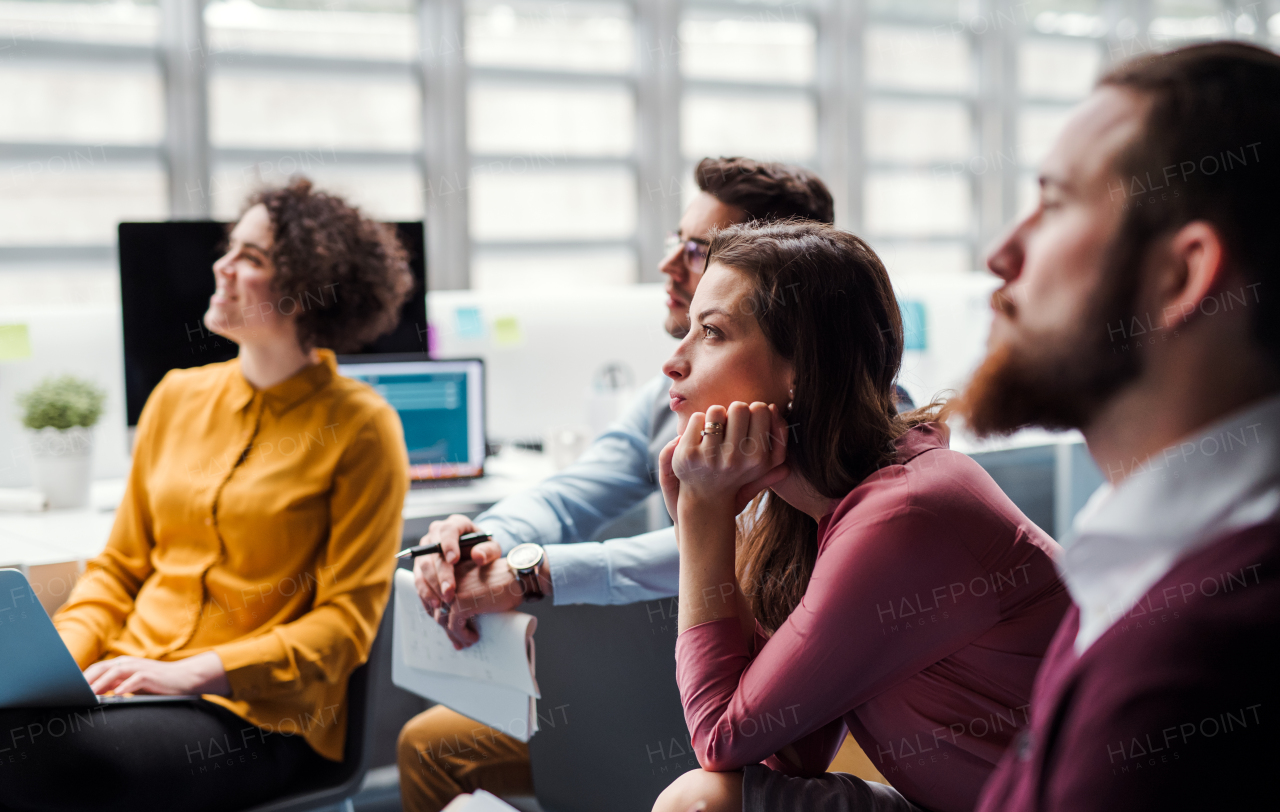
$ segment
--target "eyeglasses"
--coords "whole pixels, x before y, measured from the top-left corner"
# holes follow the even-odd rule
[[[677,233],[673,232],[668,234],[664,244],[667,255],[679,248],[686,268],[691,273],[700,274],[704,272],[706,266],[708,246],[707,242],[691,239],[682,241]]]

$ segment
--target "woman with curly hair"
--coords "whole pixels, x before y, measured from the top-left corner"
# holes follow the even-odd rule
[[[185,698],[163,703],[0,711],[0,728],[25,732],[0,770],[0,808],[18,810],[224,810],[244,808],[281,794],[344,756],[347,678],[367,657],[388,597],[401,530],[401,503],[408,484],[407,459],[397,413],[367,386],[338,375],[333,350],[354,349],[391,328],[412,285],[405,252],[389,229],[301,179],[254,196],[229,236],[229,249],[212,267],[217,284],[204,320],[209,329],[239,344],[237,359],[168,373],[150,396],[140,418],[127,487],[105,551],[92,561],[53,622],[96,693],[172,695]]]

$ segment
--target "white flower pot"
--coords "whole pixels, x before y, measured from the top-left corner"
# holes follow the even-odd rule
[[[50,509],[87,507],[89,503],[93,442],[93,428],[77,427],[63,430],[48,427],[29,433],[35,487],[47,497]]]

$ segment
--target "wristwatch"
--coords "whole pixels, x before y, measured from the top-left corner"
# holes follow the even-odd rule
[[[533,602],[541,600],[544,596],[537,577],[537,571],[545,556],[544,550],[540,545],[533,543],[521,543],[510,550],[506,557],[507,564],[524,587],[525,602]]]

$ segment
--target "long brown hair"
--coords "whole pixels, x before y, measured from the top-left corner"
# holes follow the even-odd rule
[[[840,499],[873,472],[895,459],[895,440],[915,425],[937,419],[937,404],[901,416],[896,412],[893,386],[903,355],[903,325],[897,301],[883,264],[871,248],[856,236],[821,223],[794,221],[738,225],[718,231],[711,240],[708,259],[745,275],[753,288],[742,306],[753,313],[773,350],[791,363],[794,373],[793,399],[788,412],[787,464],[823,496]],[[760,496],[742,515],[754,518],[740,526],[736,568],[738,580],[755,617],[768,629],[778,628],[802,598],[817,556],[817,522],[780,498]]]

